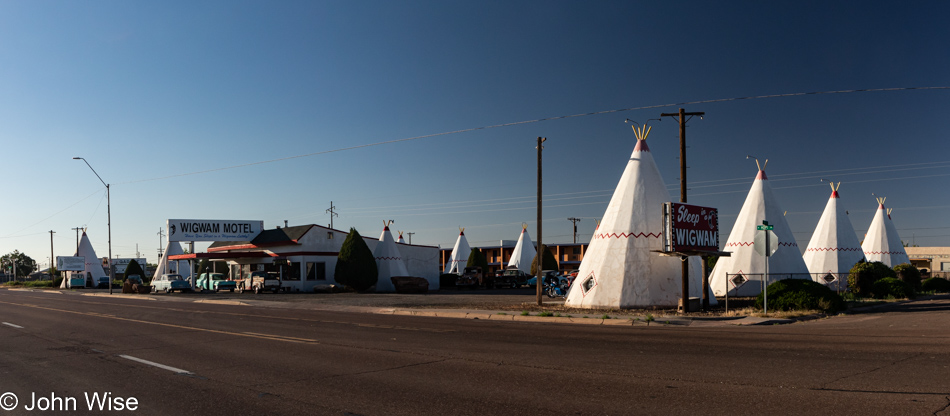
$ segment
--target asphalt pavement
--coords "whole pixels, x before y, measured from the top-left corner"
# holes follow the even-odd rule
[[[99,393],[137,402],[135,414],[255,415],[266,414],[368,415],[489,414],[919,414],[950,415],[950,351],[950,299],[931,299],[890,305],[883,309],[785,325],[709,326],[665,324],[582,324],[530,316],[535,322],[500,319],[456,319],[400,315],[405,299],[389,295],[372,299],[352,294],[307,297],[295,295],[109,295],[100,291],[0,291],[0,393],[16,395],[20,403],[7,414],[27,414],[33,397],[77,398],[78,409],[67,414],[99,414],[103,411],[86,409],[85,395]],[[426,296],[427,307],[411,309],[439,314],[447,300]],[[0,396],[0,405],[8,405],[11,396]]]

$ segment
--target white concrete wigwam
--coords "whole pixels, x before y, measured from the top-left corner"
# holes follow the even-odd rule
[[[95,287],[98,283],[100,278],[107,277],[102,265],[102,261],[97,256],[93,248],[85,230],[83,230],[76,256],[84,257],[84,269],[81,273],[86,280],[85,287]],[[69,288],[69,278],[64,278],[60,288]],[[75,272],[65,272],[64,275],[70,275]]]
[[[769,222],[778,238],[778,248],[769,259],[769,283],[789,278],[811,279],[793,234],[773,193],[764,170],[768,160],[762,165],[756,160],[759,170],[730,234],[723,251],[731,252],[731,257],[720,257],[710,275],[710,287],[717,296],[724,296],[728,287],[728,296],[757,296],[761,291],[766,258],[755,251],[754,242],[758,227],[764,220]]]
[[[167,260],[169,256],[185,254],[179,242],[175,241],[167,241],[163,256],[160,260],[152,279],[159,277],[164,274],[179,274],[187,279],[191,275],[190,271],[189,261],[185,260]]]
[[[522,231],[514,249],[507,267],[509,269],[518,269],[526,273],[531,273],[531,265],[537,255],[537,251],[527,231],[527,224],[522,224]]]
[[[406,242],[403,237],[403,231],[398,231],[398,238],[396,241],[396,243],[403,244],[407,243]]]
[[[675,307],[681,297],[682,262],[679,258],[662,256],[650,250],[662,250],[663,213],[662,204],[672,200],[646,142],[650,127],[635,127],[634,131],[637,137],[637,143],[580,265],[579,271],[566,300],[566,306],[584,308],[626,308],[656,306]],[[696,256],[690,259],[689,277],[690,297],[701,297],[702,289],[700,262]]]
[[[374,257],[377,262],[378,278],[376,285],[376,292],[395,292],[395,287],[390,279],[394,277],[409,276],[406,266],[392,237],[389,227],[390,222],[384,221],[384,228],[380,236],[379,241],[374,251]]]
[[[821,216],[814,233],[803,255],[803,259],[814,281],[823,284],[836,291],[844,291],[848,289],[847,278],[850,270],[856,263],[865,258],[864,254],[853,227],[844,208],[839,202],[840,198],[838,193],[839,184],[831,183],[832,193]]]
[[[863,242],[862,247],[865,256],[869,262],[879,261],[890,267],[905,263],[909,263],[909,258],[906,253],[901,239],[891,219],[891,209],[885,209],[884,204],[886,198],[877,198],[879,206],[873,218]]]
[[[464,234],[464,228],[460,228],[460,232],[448,262],[446,262],[444,273],[453,273],[461,275],[464,271],[464,269],[467,264],[471,249]]]

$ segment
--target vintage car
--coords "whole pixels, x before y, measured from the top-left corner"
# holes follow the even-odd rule
[[[197,289],[202,290],[212,290],[216,292],[223,290],[226,290],[232,292],[237,288],[237,282],[227,280],[223,273],[202,273],[197,280]]]
[[[153,280],[152,285],[155,292],[162,291],[166,293],[170,293],[174,291],[184,292],[193,290],[192,289],[188,281],[178,274],[163,274],[158,278]]]
[[[501,285],[505,285],[510,284],[512,288],[516,288],[521,286],[526,285],[528,280],[531,276],[517,268],[511,268],[505,270],[501,278],[501,282],[496,280],[496,286]]]
[[[278,293],[281,288],[281,282],[278,274],[274,272],[257,271],[253,271],[246,274],[244,279],[238,285],[241,291],[252,290],[256,295],[264,291],[271,291],[274,293]]]
[[[463,273],[456,280],[455,286],[457,290],[461,290],[462,288],[475,289],[482,284],[483,275],[481,267],[465,267]]]

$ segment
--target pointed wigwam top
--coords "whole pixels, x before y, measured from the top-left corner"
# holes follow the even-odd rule
[[[717,296],[725,295],[727,289],[730,296],[757,296],[761,291],[760,281],[765,271],[765,259],[755,251],[754,242],[757,228],[764,220],[769,222],[778,238],[778,249],[769,259],[769,282],[790,278],[810,279],[808,271],[791,230],[766,177],[762,164],[727,240],[724,251],[732,252],[731,256],[720,258],[710,275],[710,286]]]
[[[680,258],[660,256],[650,250],[662,250],[662,238],[663,223],[662,204],[672,200],[645,140],[651,128],[633,128],[638,140],[603,216],[584,255],[579,271],[565,302],[570,307],[593,308],[675,307],[681,296],[681,282],[682,264]],[[692,258],[689,264],[690,291],[689,296],[696,297],[703,294],[699,258]]]
[[[403,237],[403,231],[398,231],[398,238],[396,242],[404,245],[405,241]]]
[[[854,229],[843,206],[839,204],[840,198],[837,191],[840,186],[840,181],[837,185],[831,183],[832,193],[821,216],[817,226],[803,256],[804,261],[814,281],[823,284],[836,291],[848,291],[847,279],[850,269],[859,261],[865,258]]]
[[[471,250],[471,249],[464,234],[464,228],[460,227],[460,231],[459,235],[449,259],[445,264],[444,273],[448,274],[452,273],[461,275],[464,271],[464,268],[467,263]]]
[[[377,264],[378,276],[377,274],[376,292],[395,292],[395,287],[390,278],[394,277],[409,276],[408,271],[389,229],[389,226],[393,221],[384,221],[384,228],[380,236],[379,241],[373,253]]]
[[[651,126],[646,126],[641,127],[631,126],[637,139],[636,145],[633,152],[650,152],[649,148],[646,142],[646,140],[652,128]]]
[[[889,210],[884,207],[885,198],[878,197],[877,201],[879,205],[869,227],[862,246],[864,254],[869,262],[879,261],[891,267],[904,263],[909,263],[909,258],[907,255],[902,242],[896,228],[891,220]]]
[[[530,273],[531,264],[538,253],[527,231],[527,224],[522,223],[522,228],[523,228],[507,266],[508,269],[516,268],[526,273]]]

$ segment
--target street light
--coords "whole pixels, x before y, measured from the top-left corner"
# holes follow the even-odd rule
[[[112,283],[114,276],[114,268],[112,260],[111,241],[111,206],[110,185],[104,182],[98,174],[84,158],[80,157],[73,157],[74,160],[83,160],[107,189],[107,216],[108,238],[109,264],[110,269],[108,286],[110,295],[113,294]]]

